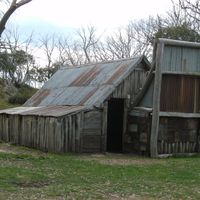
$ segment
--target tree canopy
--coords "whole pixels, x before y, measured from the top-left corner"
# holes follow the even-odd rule
[[[200,42],[200,34],[196,31],[187,26],[188,25],[182,24],[184,25],[176,26],[170,26],[162,28],[161,28],[155,33],[155,37],[158,38],[165,38],[170,39],[181,40],[195,42]]]

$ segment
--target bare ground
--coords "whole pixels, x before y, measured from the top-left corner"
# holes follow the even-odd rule
[[[125,154],[117,154],[108,153],[104,154],[100,154],[84,155],[80,155],[79,154],[78,159],[82,160],[95,161],[101,164],[108,165],[128,166],[129,165],[146,165],[161,164],[165,164],[166,162],[166,160],[162,159],[154,159],[146,157],[140,157],[135,155]]]

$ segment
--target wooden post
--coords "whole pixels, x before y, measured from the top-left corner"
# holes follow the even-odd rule
[[[123,122],[123,126],[122,141],[122,152],[124,152],[124,146],[125,148],[124,144],[125,140],[125,136],[127,129],[127,125],[128,111],[128,107],[127,109],[128,103],[126,98],[124,101],[124,107]]]
[[[194,94],[194,105],[193,112],[196,113],[197,113],[199,108],[198,107],[199,97],[198,99],[199,95],[199,83],[198,85],[199,82],[197,76],[195,79],[195,84],[194,91],[195,89]]]
[[[161,85],[162,81],[162,77],[161,68],[163,57],[164,48],[164,44],[163,42],[159,42],[159,39],[158,41],[156,55],[156,64],[154,81],[154,85],[153,100],[153,104],[152,123],[150,140],[150,156],[152,157],[156,157],[158,156],[157,143],[159,127],[159,119],[160,103]]]
[[[103,108],[102,117],[102,125],[101,140],[101,149],[102,153],[105,153],[107,149],[107,123],[108,117],[107,119],[108,107],[108,103],[107,100],[104,104]]]

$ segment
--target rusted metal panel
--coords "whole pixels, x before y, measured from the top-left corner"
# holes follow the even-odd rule
[[[113,89],[115,89],[113,85],[101,85],[103,86],[99,87],[97,91],[93,94],[92,98],[90,98],[86,101],[84,105],[89,106],[91,105],[100,106],[105,100],[106,99],[109,97],[110,93],[113,93],[111,92],[115,90]]]
[[[114,74],[110,77],[106,83],[109,84],[111,84],[121,76],[127,69],[130,63],[126,63],[125,65],[120,65],[122,66],[118,67],[118,71],[117,69]]]
[[[96,106],[104,102],[107,97],[115,90],[117,86],[133,72],[139,66],[141,70],[141,73],[148,69],[149,64],[143,56],[140,57],[115,61],[111,61],[102,63],[98,63],[81,66],[70,67],[62,68],[56,72],[52,78],[44,85],[44,87],[25,103],[24,106],[38,106],[61,105],[79,105]]]
[[[102,67],[96,66],[94,66],[91,70],[87,71],[84,73],[80,74],[80,76],[72,82],[69,86],[85,86],[90,85],[91,81],[95,79],[100,72],[101,68]]]
[[[195,76],[175,75],[164,75],[163,78],[161,96],[161,102],[160,107],[161,111],[178,112],[184,112],[188,113],[199,112],[199,92],[200,78],[194,77]]]
[[[46,107],[20,107],[3,110],[0,110],[0,114],[18,115],[22,115],[22,116],[26,115],[41,116],[46,116],[57,117],[64,116],[69,114],[73,114],[87,109],[83,106],[48,106]]]
[[[79,104],[81,105],[85,105],[84,104],[88,99],[90,99],[90,98],[98,89],[99,88],[95,88],[89,92],[85,97],[86,98],[83,98]]]
[[[40,90],[33,96],[34,97],[30,99],[32,100],[29,99],[25,104],[31,104],[32,107],[37,106],[50,94],[50,90],[48,89],[42,89],[44,90]]]

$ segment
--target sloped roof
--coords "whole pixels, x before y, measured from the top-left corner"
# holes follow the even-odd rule
[[[149,69],[149,63],[145,57],[141,56],[136,58],[113,61],[108,62],[91,64],[87,65],[71,67],[66,67],[59,69],[45,85],[31,98],[23,106],[38,106],[61,105],[83,105],[87,106],[100,105],[115,89],[136,67],[141,67],[139,64],[143,63],[143,67],[147,70]]]
[[[65,115],[74,114],[82,111],[87,109],[83,106],[45,106],[43,107],[19,107],[2,110],[0,110],[0,114],[18,115],[20,115],[25,116],[23,115],[30,116],[42,116],[59,117]]]

